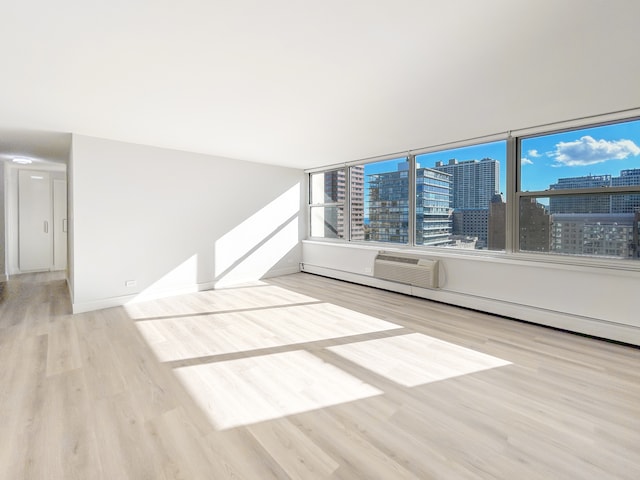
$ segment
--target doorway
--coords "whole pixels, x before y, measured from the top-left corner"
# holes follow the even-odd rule
[[[22,273],[61,270],[67,270],[67,191],[66,166],[51,168],[18,168],[8,164],[5,172],[7,179],[6,185],[7,269],[9,275]]]

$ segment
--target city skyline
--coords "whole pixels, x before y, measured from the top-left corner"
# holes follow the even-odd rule
[[[521,139],[521,191],[544,191],[561,178],[570,177],[609,175],[615,176],[623,169],[640,169],[640,120],[636,120],[539,136]],[[500,164],[499,192],[506,196],[506,141],[502,140],[482,144],[437,151],[416,155],[416,162],[420,168],[434,168],[439,160],[445,164],[453,158],[461,162],[486,158],[497,160]],[[366,164],[366,175],[391,171],[388,166],[406,161],[406,157],[399,156],[390,160]]]

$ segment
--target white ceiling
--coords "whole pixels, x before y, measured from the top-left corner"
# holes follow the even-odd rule
[[[26,0],[3,3],[0,33],[0,154],[22,146],[54,159],[60,154],[59,133],[74,133],[254,161],[305,168],[365,158],[546,123],[640,106],[640,78],[638,60],[640,3],[636,0],[320,0],[185,0],[178,2],[154,0]]]

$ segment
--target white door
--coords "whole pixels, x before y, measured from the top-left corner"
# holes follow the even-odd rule
[[[67,185],[65,180],[53,179],[53,270],[64,270],[67,266]]]
[[[19,170],[18,211],[19,235],[19,267],[21,271],[49,270],[52,265],[52,198],[50,174],[44,171],[26,170]]]

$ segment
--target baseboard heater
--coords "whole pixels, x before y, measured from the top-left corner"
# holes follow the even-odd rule
[[[382,251],[377,254],[374,263],[374,277],[419,287],[434,289],[439,288],[439,260],[427,258],[409,254],[394,252],[386,252]]]

